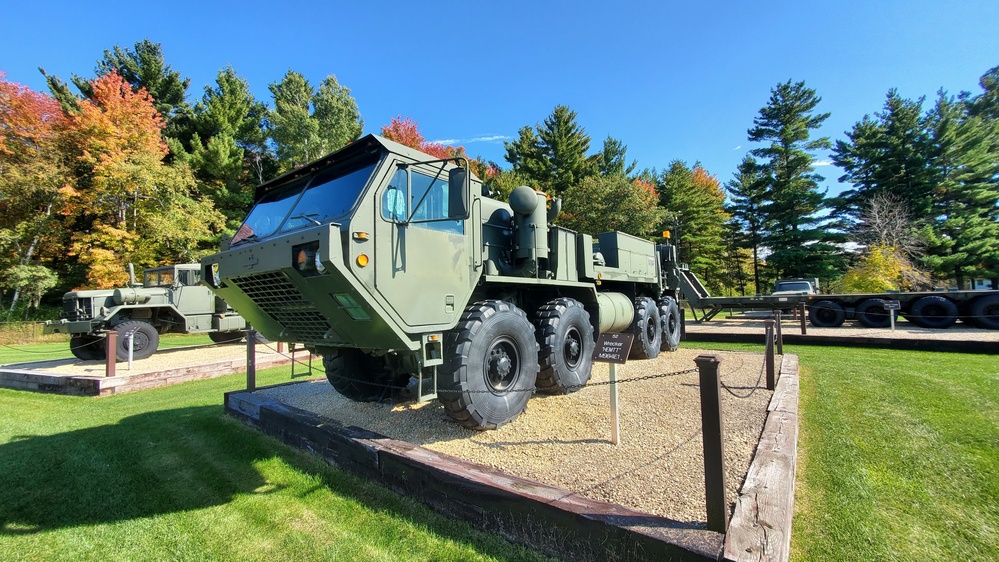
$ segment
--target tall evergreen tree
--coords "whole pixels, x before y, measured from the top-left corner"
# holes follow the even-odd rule
[[[856,223],[871,196],[884,193],[891,194],[906,202],[917,216],[925,216],[932,207],[934,179],[930,163],[930,136],[922,109],[923,98],[914,101],[902,99],[893,88],[888,94],[883,110],[873,118],[866,116],[847,133],[848,140],[837,140],[832,160],[846,172],[839,181],[852,183],[854,188],[845,192],[835,201],[839,214],[849,223]]]
[[[340,85],[332,75],[325,78],[317,92],[300,73],[289,70],[280,82],[270,84],[269,88],[273,96],[274,106],[268,115],[269,133],[276,146],[277,159],[281,170],[285,171],[312,161],[344,146],[360,136],[363,125],[355,100],[350,96],[350,90]]]
[[[763,244],[764,228],[764,207],[766,203],[767,179],[760,164],[750,156],[746,156],[740,164],[734,178],[725,185],[731,199],[725,210],[733,216],[733,221],[740,225],[746,234],[741,240],[743,247],[752,250],[752,265],[754,286],[757,293],[762,291],[760,264],[760,250]]]
[[[833,243],[840,238],[825,229],[819,213],[825,209],[825,195],[817,186],[823,179],[813,168],[813,151],[831,148],[828,137],[811,139],[811,131],[819,128],[830,114],[814,112],[821,99],[802,82],[793,83],[789,80],[772,89],[769,101],[754,120],[754,127],[748,131],[749,141],[765,144],[751,151],[752,155],[762,160],[768,185],[768,203],[764,208],[766,231],[764,243],[772,250],[767,262],[779,276],[830,278],[843,264]]]
[[[969,105],[969,113],[974,116],[979,116],[989,119],[999,119],[999,65],[991,69],[981,76],[979,83],[984,92],[972,99]]]
[[[280,82],[270,84],[269,88],[273,96],[274,105],[269,114],[269,127],[270,137],[274,141],[280,169],[284,171],[295,168],[322,156],[318,121],[312,118],[310,109],[314,90],[304,76],[294,71],[289,70]]]
[[[314,117],[319,125],[318,134],[321,144],[320,151],[326,153],[336,151],[359,138],[363,130],[363,122],[356,102],[350,93],[350,89],[343,86],[337,81],[336,77],[331,75],[324,79],[313,99]]]
[[[978,275],[999,276],[999,168],[997,146],[999,142],[999,122],[979,115],[968,115],[966,105],[940,92],[936,106],[929,116],[933,130],[935,167],[939,180],[936,191],[933,225],[924,229],[932,252],[923,259],[938,272],[954,278],[959,288],[964,288],[964,280]]]
[[[519,137],[516,141],[505,143],[506,151],[506,159],[513,167],[514,171],[533,180],[539,188],[558,194],[564,192],[568,187],[578,185],[581,180],[596,173],[596,167],[586,154],[590,146],[590,138],[576,120],[577,114],[566,106],[558,105],[542,124],[535,125],[534,131],[529,127],[521,128]]]
[[[724,247],[723,236],[724,225],[730,216],[723,210],[724,194],[716,178],[712,176],[699,164],[689,167],[682,161],[674,160],[663,174],[658,183],[659,203],[672,217],[679,229],[678,248],[680,261],[689,263],[692,270],[697,273],[709,288],[716,291],[725,284],[722,276]],[[671,225],[664,222],[663,229],[669,229]]]
[[[633,160],[629,165],[626,158],[627,146],[623,142],[608,135],[604,141],[602,151],[594,156],[598,171],[601,175],[608,176],[606,175],[630,176],[637,166],[637,161]]]
[[[230,66],[217,73],[216,86],[206,86],[202,100],[195,107],[195,122],[198,134],[191,142],[192,151],[191,160],[199,178],[204,182],[217,206],[226,215],[230,228],[244,216],[252,199],[252,187],[262,181],[261,173],[265,161],[269,159],[263,127],[266,106],[254,98],[246,81],[238,76]]]

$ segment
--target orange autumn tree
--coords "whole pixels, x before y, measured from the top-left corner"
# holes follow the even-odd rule
[[[56,100],[21,85],[4,80],[5,75],[0,72],[0,290],[10,295],[9,308],[6,301],[2,303],[10,315],[17,307],[22,296],[26,296],[29,304],[37,308],[41,295],[58,283],[58,277],[49,267],[52,258],[62,249],[62,229],[56,217],[61,204],[61,189],[68,179],[68,170],[63,164],[58,148],[58,139],[65,127],[65,119]]]
[[[456,147],[435,142],[427,142],[419,130],[417,122],[413,118],[400,116],[391,119],[390,124],[381,128],[381,135],[386,138],[441,159],[459,156],[466,156],[464,148],[460,146]]]
[[[162,137],[163,120],[145,89],[135,90],[115,72],[92,81],[93,97],[80,102],[80,112],[71,117],[69,144],[74,155],[77,181],[67,212],[77,227],[71,250],[87,268],[87,286],[107,288],[128,282],[124,264],[131,261],[140,267],[197,259],[222,225],[222,217],[209,200],[195,201],[195,180],[186,163],[166,164],[162,161],[168,151]]]

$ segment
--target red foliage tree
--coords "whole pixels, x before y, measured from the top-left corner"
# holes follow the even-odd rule
[[[386,138],[441,159],[461,156],[465,156],[464,148],[460,146],[456,147],[435,142],[427,142],[419,130],[417,122],[413,118],[399,116],[392,119],[390,124],[381,128],[381,135]]]

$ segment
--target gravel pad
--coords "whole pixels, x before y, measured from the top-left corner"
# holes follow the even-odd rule
[[[631,378],[693,370],[693,359],[703,351],[683,349],[652,360],[631,362],[618,367],[621,444],[614,446],[610,440],[610,386],[593,386],[610,378],[607,364],[595,364],[589,387],[565,396],[534,395],[523,414],[498,430],[481,432],[466,429],[451,421],[438,401],[414,402],[415,383],[390,403],[360,403],[347,400],[335,392],[325,379],[259,390],[258,394],[330,419],[345,426],[356,426],[515,475],[555,486],[592,498],[685,522],[703,522],[706,518],[698,375],[697,371],[630,382]],[[762,353],[712,352],[722,357],[721,367],[727,497],[732,506],[743,481],[764,424],[771,393],[765,389]]]

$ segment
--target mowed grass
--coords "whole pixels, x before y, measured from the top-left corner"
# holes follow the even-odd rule
[[[0,560],[542,560],[541,555],[439,515],[414,501],[329,466],[313,456],[296,451],[223,415],[222,393],[244,387],[243,374],[158,389],[103,398],[70,397],[0,389]],[[289,381],[290,367],[258,371],[258,385]]]
[[[845,560],[999,560],[999,356],[810,346],[785,346],[786,352],[800,355],[801,378],[799,454],[792,543],[792,561]],[[759,349],[752,346],[696,343],[715,349]]]

